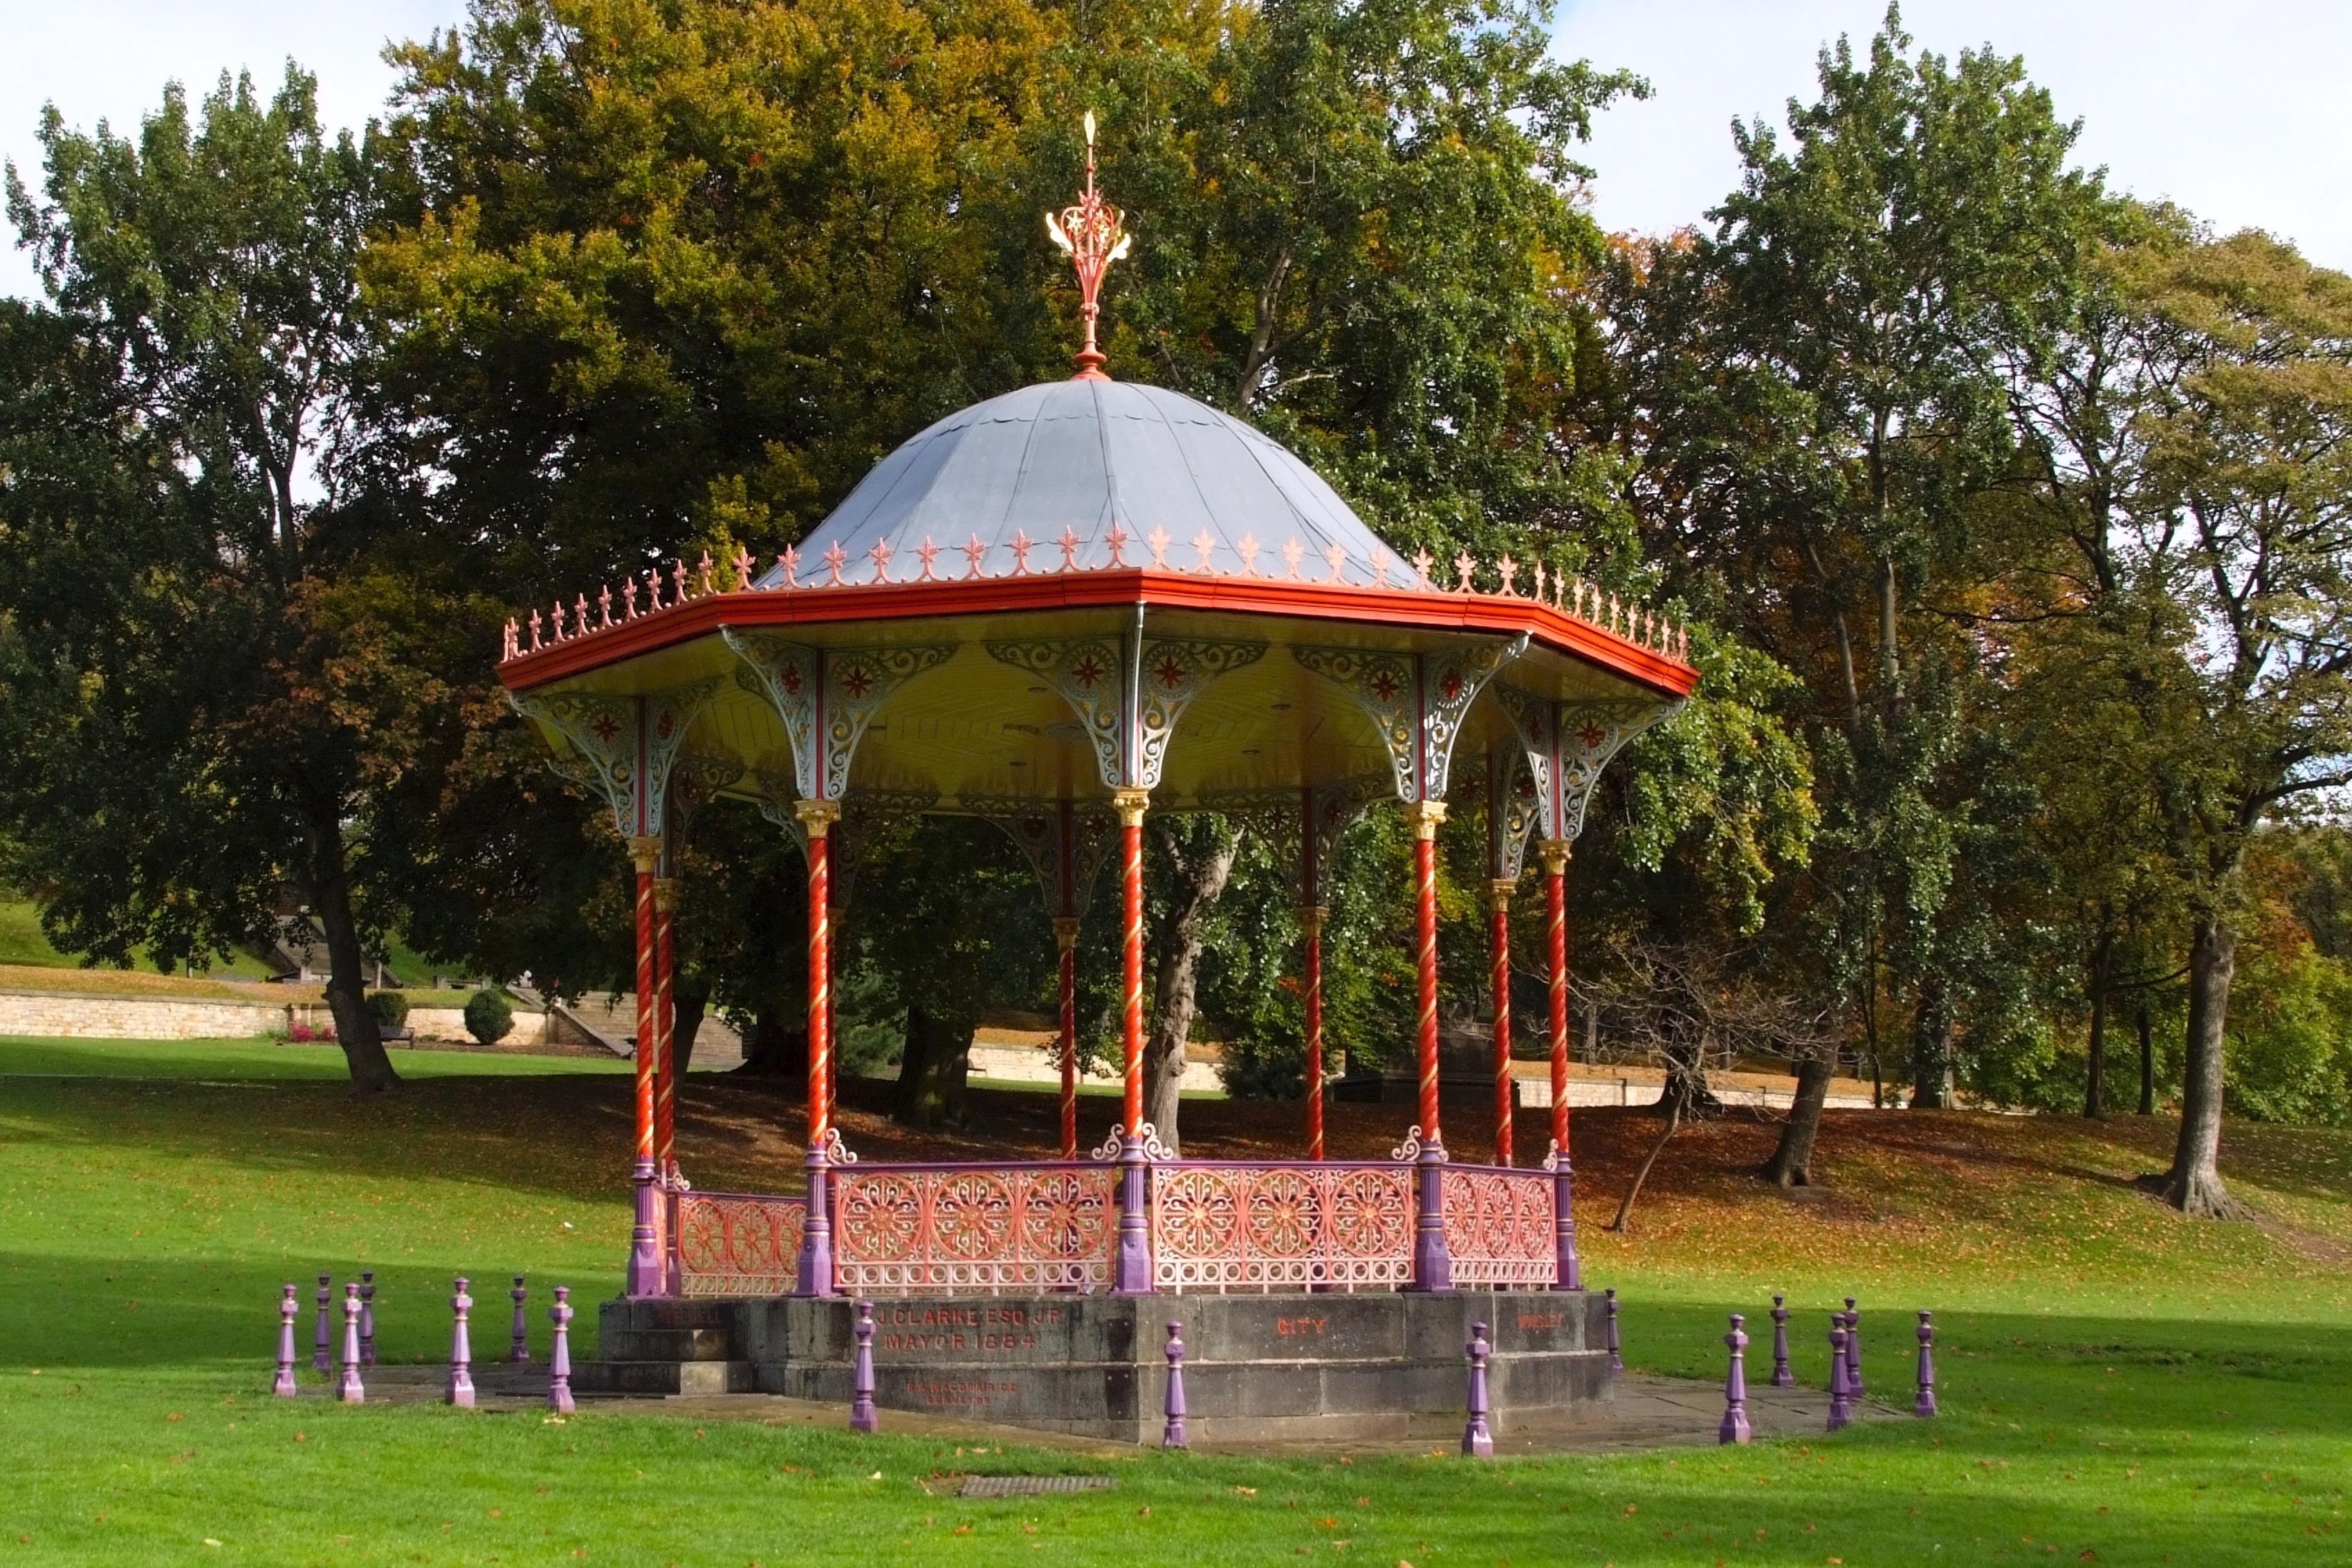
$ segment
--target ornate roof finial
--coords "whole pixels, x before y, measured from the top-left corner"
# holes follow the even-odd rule
[[[1095,118],[1090,110],[1083,118],[1087,147],[1087,182],[1078,203],[1055,214],[1048,211],[1045,220],[1050,237],[1071,257],[1081,287],[1085,345],[1075,357],[1079,378],[1102,379],[1106,357],[1097,347],[1098,293],[1108,265],[1128,256],[1130,242],[1119,210],[1102,201],[1096,188]]]

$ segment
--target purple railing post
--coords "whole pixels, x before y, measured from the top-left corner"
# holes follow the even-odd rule
[[[1182,1374],[1185,1347],[1181,1338],[1181,1322],[1171,1322],[1166,1324],[1167,1339],[1164,1353],[1168,1363],[1162,1448],[1185,1449],[1190,1447],[1186,1421],[1188,1413]]]
[[[878,1425],[875,1399],[874,1334],[873,1303],[869,1301],[856,1301],[856,1346],[849,1425],[851,1431],[869,1434],[877,1430]]]
[[[338,1397],[341,1402],[356,1404],[363,1403],[364,1394],[359,1369],[359,1319],[361,1308],[357,1283],[347,1283],[344,1305],[344,1327],[342,1362]]]
[[[330,1329],[330,1306],[331,1300],[331,1275],[322,1272],[318,1278],[312,1370],[321,1374],[331,1374],[335,1368]]]
[[[1796,1381],[1790,1365],[1787,1327],[1790,1313],[1784,1303],[1785,1296],[1777,1292],[1773,1298],[1774,1304],[1770,1315],[1774,1322],[1773,1355],[1774,1362],[1770,1378],[1770,1385],[1776,1387],[1793,1386]]]
[[[1619,1316],[1619,1304],[1616,1290],[1612,1287],[1605,1291],[1606,1329],[1606,1347],[1609,1354],[1612,1372],[1622,1372],[1623,1366],[1620,1352]]]
[[[1416,1158],[1416,1215],[1412,1289],[1418,1291],[1451,1291],[1454,1288],[1449,1239],[1445,1228],[1444,1205],[1444,1175],[1447,1154],[1433,1140],[1420,1146]]]
[[[1119,1153],[1118,1216],[1113,1283],[1115,1294],[1140,1294],[1155,1292],[1153,1253],[1149,1218],[1147,1186],[1150,1153],[1145,1136],[1139,1134],[1124,1134]]]
[[[1726,1411],[1718,1430],[1719,1445],[1746,1444],[1750,1440],[1751,1431],[1745,1407],[1747,1398],[1744,1368],[1744,1351],[1749,1340],[1744,1332],[1744,1315],[1735,1313],[1730,1315],[1730,1331],[1723,1340],[1730,1351],[1726,1387]]]
[[[468,1313],[474,1301],[467,1292],[468,1280],[465,1277],[457,1277],[456,1292],[451,1300],[454,1320],[450,1373],[445,1389],[445,1404],[462,1408],[473,1408],[475,1405],[475,1389],[470,1375],[470,1357]]]
[[[555,1289],[555,1302],[550,1313],[553,1325],[551,1354],[551,1380],[546,1401],[549,1408],[560,1414],[572,1414],[576,1406],[570,1386],[571,1366],[568,1345],[568,1327],[574,1312],[569,1303],[569,1288],[560,1286]]]
[[[372,1366],[376,1364],[375,1330],[373,1305],[376,1291],[373,1270],[362,1270],[360,1295],[362,1308],[360,1319],[360,1350],[362,1365]]]
[[[1832,1313],[1832,1326],[1829,1335],[1832,1352],[1829,1406],[1826,1429],[1833,1433],[1849,1424],[1852,1415],[1845,1369],[1846,1338],[1843,1313]]]
[[[525,1275],[513,1276],[514,1285],[509,1293],[513,1303],[509,1361],[512,1363],[528,1363],[531,1359],[528,1345],[528,1322],[526,1312],[528,1292]]]
[[[1570,1161],[1564,1151],[1557,1153],[1553,1174],[1555,1210],[1556,1290],[1580,1291],[1583,1289],[1577,1247],[1576,1227],[1573,1218],[1573,1182]]]
[[[1936,1416],[1938,1413],[1934,1389],[1935,1376],[1932,1354],[1934,1331],[1931,1312],[1922,1310],[1918,1313],[1916,1377],[1917,1391],[1914,1409],[1915,1416],[1925,1418]]]
[[[1491,1347],[1486,1337],[1488,1325],[1482,1322],[1472,1324],[1472,1337],[1465,1346],[1467,1364],[1467,1418],[1460,1449],[1465,1456],[1490,1458],[1495,1451],[1489,1420],[1487,1366]]]
[[[1858,1404],[1864,1393],[1859,1332],[1859,1315],[1854,1296],[1844,1297],[1846,1309],[1845,1318],[1848,1333],[1846,1359],[1849,1398]]]
[[[289,1282],[285,1284],[279,1306],[280,1321],[278,1353],[278,1364],[272,1391],[275,1396],[292,1397],[298,1393],[294,1369],[296,1354],[296,1320],[299,1312],[297,1285]]]
[[[835,1293],[834,1252],[830,1205],[830,1162],[822,1142],[809,1149],[806,1157],[807,1186],[803,1245],[794,1293],[805,1296],[830,1296]]]

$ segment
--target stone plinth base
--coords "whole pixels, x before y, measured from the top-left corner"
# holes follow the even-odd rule
[[[1157,1443],[1164,1416],[1166,1323],[1182,1323],[1190,1432],[1205,1444],[1301,1438],[1390,1438],[1459,1428],[1465,1403],[1465,1347],[1473,1322],[1486,1322],[1495,1349],[1488,1383],[1496,1418],[1592,1406],[1614,1396],[1605,1343],[1605,1305],[1598,1292],[1475,1291],[1438,1294],[1386,1292],[1120,1297],[1047,1294],[880,1299],[875,1303],[877,1405],[1121,1441]],[[601,1306],[599,1361],[583,1364],[573,1382],[583,1392],[674,1394],[759,1391],[841,1404],[849,1400],[855,1309],[847,1300],[609,1301]]]

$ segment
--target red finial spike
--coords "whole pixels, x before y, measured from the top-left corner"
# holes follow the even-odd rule
[[[1084,345],[1075,358],[1080,379],[1102,379],[1106,358],[1097,346],[1098,296],[1103,277],[1110,264],[1127,256],[1130,242],[1119,210],[1102,201],[1095,186],[1095,119],[1090,110],[1083,120],[1087,144],[1087,180],[1078,203],[1045,218],[1049,236],[1072,259],[1081,289]]]

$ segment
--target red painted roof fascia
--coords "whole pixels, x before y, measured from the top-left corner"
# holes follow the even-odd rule
[[[870,584],[729,592],[696,599],[504,662],[497,673],[509,690],[521,692],[714,634],[722,627],[785,627],[1134,605],[1261,614],[1500,635],[1528,632],[1537,641],[1672,697],[1685,698],[1697,683],[1696,669],[1530,599],[1204,576],[1137,568],[959,581]]]

